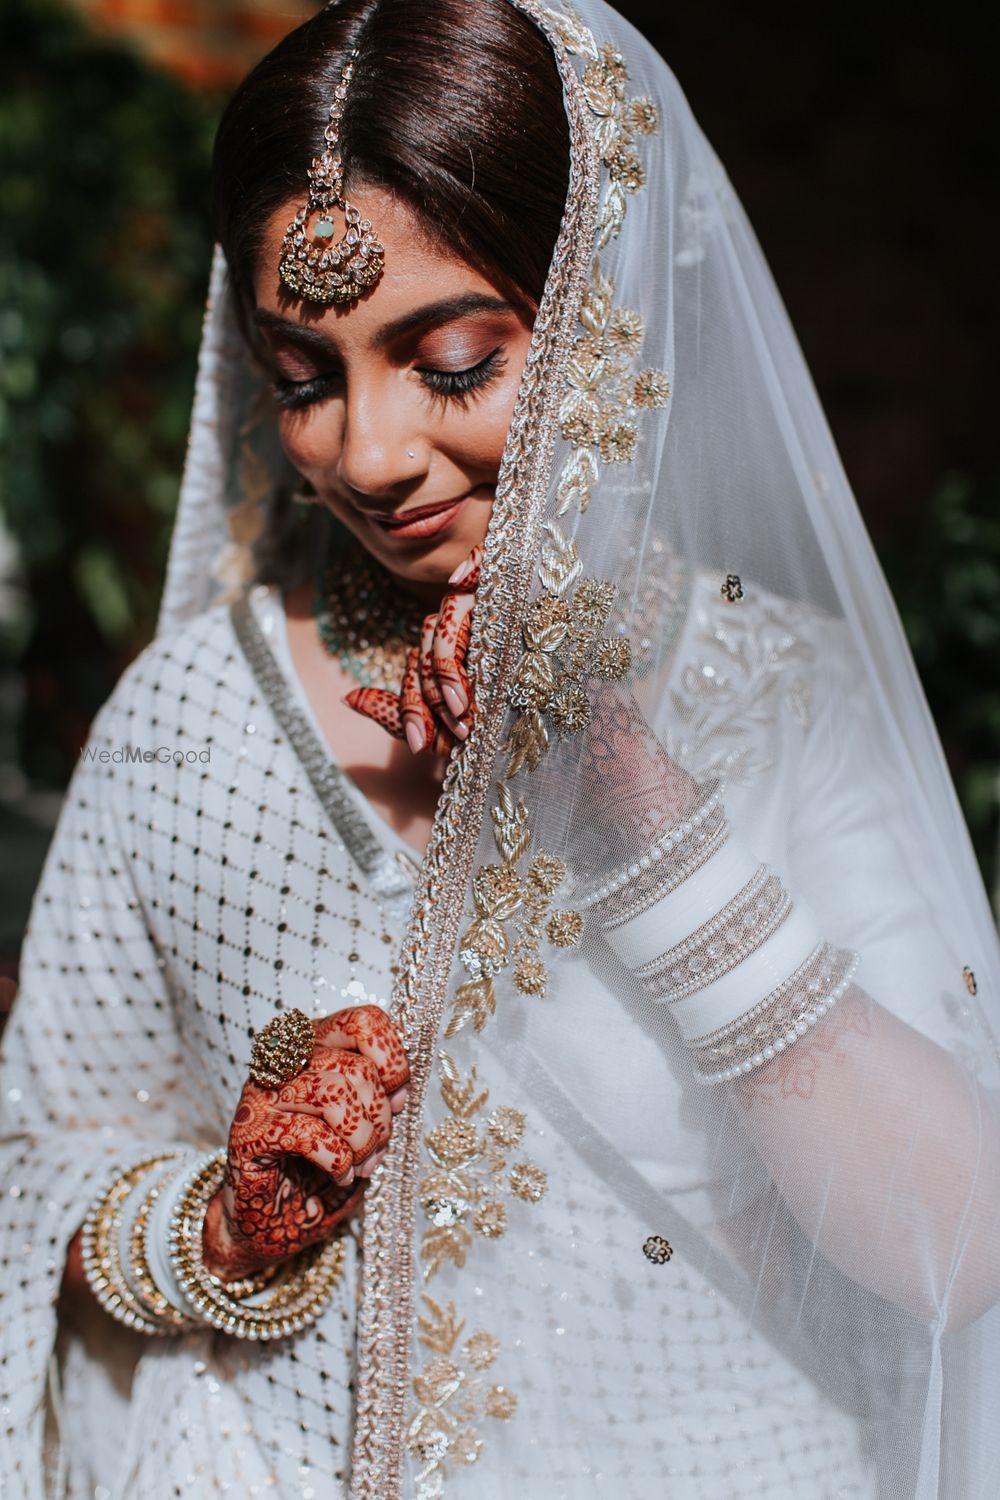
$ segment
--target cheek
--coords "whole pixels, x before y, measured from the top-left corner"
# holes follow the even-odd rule
[[[524,357],[523,352],[518,359],[511,359],[499,383],[482,394],[478,401],[472,401],[464,411],[458,406],[445,420],[443,426],[449,445],[460,451],[467,460],[492,467],[498,467],[504,449],[523,370]]]
[[[339,456],[342,440],[342,421],[335,411],[333,402],[325,406],[307,410],[299,414],[278,416],[278,433],[281,446],[292,465],[306,477],[321,471]]]

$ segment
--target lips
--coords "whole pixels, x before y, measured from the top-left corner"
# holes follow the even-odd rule
[[[412,521],[443,512],[456,506],[469,496],[462,496],[423,506],[414,507],[403,512],[398,512],[390,517],[377,517],[379,524],[391,527],[408,524]]]
[[[384,532],[396,538],[422,538],[438,533],[448,528],[478,491],[474,490],[463,496],[410,509],[390,516],[374,516],[369,514],[367,518]]]

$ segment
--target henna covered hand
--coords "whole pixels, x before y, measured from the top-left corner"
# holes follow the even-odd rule
[[[591,686],[592,721],[584,732],[580,769],[592,820],[612,846],[620,849],[623,863],[645,853],[649,846],[684,818],[696,799],[697,787],[691,776],[671,758],[647,722],[635,698],[623,684],[602,683]]]
[[[392,1115],[404,1106],[410,1070],[398,1033],[387,1015],[376,1006],[358,1006],[315,1021],[316,1043],[311,1061],[300,1075],[279,1088],[263,1088],[248,1079],[230,1128],[226,1177],[206,1216],[204,1243],[207,1265],[228,1280],[283,1260],[328,1236],[358,1203],[366,1180],[385,1154],[391,1131]]]
[[[381,689],[359,687],[345,696],[345,701],[359,712],[373,719],[396,738],[405,738],[413,753],[448,754],[456,742],[468,736],[468,721],[474,711],[472,688],[464,666],[471,630],[471,618],[483,555],[482,545],[477,545],[451,576],[439,610],[424,617],[420,646],[411,649],[400,694]]]

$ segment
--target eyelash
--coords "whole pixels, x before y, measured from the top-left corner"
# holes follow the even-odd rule
[[[499,377],[506,365],[503,355],[503,347],[499,347],[476,365],[458,371],[418,370],[422,380],[434,400],[453,400],[464,405],[470,395],[475,395]],[[329,398],[333,387],[340,377],[333,375],[318,375],[302,381],[276,380],[272,386],[278,406],[284,410],[300,410]]]

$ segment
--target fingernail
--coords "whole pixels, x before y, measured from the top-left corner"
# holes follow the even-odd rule
[[[458,718],[466,712],[468,707],[468,700],[463,690],[449,683],[443,683],[442,692],[449,709]]]
[[[407,719],[405,726],[405,731],[407,742],[412,753],[417,754],[424,748],[425,736],[423,729],[412,719]]]
[[[395,1091],[389,1097],[390,1105],[393,1111],[397,1112],[404,1107],[409,1093],[409,1089],[407,1085],[403,1085]]]
[[[471,560],[467,559],[459,564],[449,577],[449,583],[457,584],[462,582],[469,574],[472,568]]]

